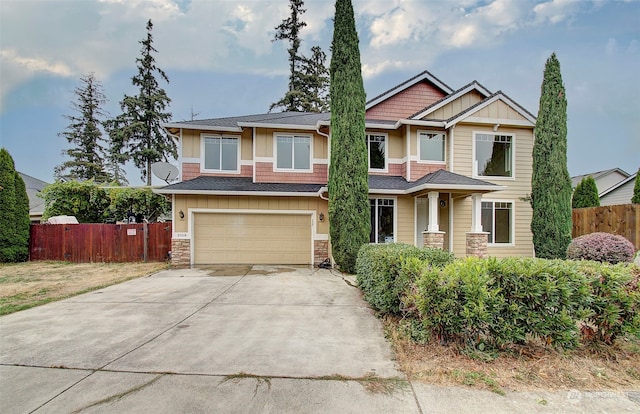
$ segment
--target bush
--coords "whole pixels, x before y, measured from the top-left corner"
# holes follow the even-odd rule
[[[406,244],[394,244],[366,244],[360,248],[356,262],[357,282],[364,294],[365,298],[373,308],[379,311],[390,313],[399,313],[403,294],[412,281],[411,275],[406,272],[400,272],[404,259],[415,258],[429,266],[441,267],[453,261],[453,254],[439,249],[420,248]]]
[[[523,344],[531,338],[538,338],[546,343],[565,348],[573,348],[578,344],[579,334],[576,322],[587,313],[585,309],[589,299],[589,291],[583,275],[579,272],[576,264],[538,259],[513,258],[503,259],[486,259],[468,258],[446,266],[442,269],[424,269],[416,282],[412,296],[407,301],[415,304],[424,325],[444,340],[463,343],[467,346],[486,342],[494,345]]]
[[[622,236],[601,232],[597,232],[575,238],[568,247],[567,252],[567,258],[574,260],[589,260],[601,262],[608,262],[613,264],[621,262],[632,262],[635,250],[634,245],[628,240]]]
[[[582,322],[582,331],[585,340],[612,344],[619,335],[629,334],[636,335],[640,334],[640,290],[639,286],[640,270],[637,266],[622,263],[614,265],[591,262],[580,262],[580,270],[587,276],[593,300],[590,305],[590,314]]]

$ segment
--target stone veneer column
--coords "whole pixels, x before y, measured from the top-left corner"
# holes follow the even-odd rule
[[[172,239],[171,262],[171,266],[191,266],[190,247],[190,239]]]
[[[322,263],[325,259],[329,258],[329,240],[314,240],[314,265],[317,266]]]
[[[488,253],[487,247],[488,243],[488,237],[489,233],[485,232],[467,232],[466,235],[466,256],[472,256],[482,258],[487,257]]]
[[[444,237],[445,233],[440,231],[423,231],[423,243],[424,247],[442,249],[444,249]]]

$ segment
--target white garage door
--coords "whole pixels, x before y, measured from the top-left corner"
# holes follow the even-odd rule
[[[311,239],[311,216],[298,214],[255,214],[233,213],[196,213],[194,217],[194,264],[311,264],[312,260]]]

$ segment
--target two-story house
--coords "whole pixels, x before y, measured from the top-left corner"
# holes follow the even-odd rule
[[[371,215],[371,243],[398,242],[439,247],[457,255],[532,256],[533,246],[530,225],[532,213],[529,202],[524,199],[531,191],[533,132],[535,117],[500,91],[493,93],[475,81],[455,91],[426,71],[370,100],[366,107],[366,144],[369,156],[369,191]],[[163,125],[179,142],[180,181],[155,191],[171,196],[173,209],[172,261],[176,265],[230,263],[285,264],[317,264],[330,256],[327,190],[331,137],[330,114],[285,112],[170,123]]]

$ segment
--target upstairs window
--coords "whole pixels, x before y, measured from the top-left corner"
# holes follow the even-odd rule
[[[368,155],[369,170],[387,170],[387,161],[386,157],[387,149],[387,141],[385,135],[377,134],[366,134],[366,140]]]
[[[239,139],[236,137],[212,136],[204,136],[204,170],[212,171],[231,172],[237,172],[239,163]]]
[[[419,132],[419,151],[420,161],[427,162],[445,162],[445,138],[444,133],[430,132]]]
[[[487,133],[475,133],[475,172],[477,176],[496,177],[513,177],[513,136]]]
[[[276,135],[276,168],[286,170],[303,170],[307,171],[311,170],[311,136],[283,135]]]

